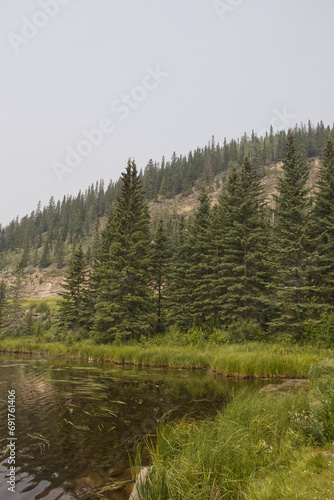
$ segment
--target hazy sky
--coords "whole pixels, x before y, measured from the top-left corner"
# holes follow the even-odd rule
[[[259,134],[271,126],[281,129],[302,122],[323,120],[326,126],[334,121],[333,65],[334,41],[333,30],[334,0],[15,0],[2,0],[0,6],[0,24],[2,36],[0,45],[1,67],[0,91],[1,179],[0,222],[4,224],[35,209],[39,199],[44,206],[53,194],[56,200],[68,194],[75,194],[100,178],[116,180],[124,169],[129,157],[135,158],[138,168],[144,168],[150,158],[159,162],[164,154],[169,160],[174,150],[178,155],[207,144],[213,134],[217,142],[250,134],[253,129]]]

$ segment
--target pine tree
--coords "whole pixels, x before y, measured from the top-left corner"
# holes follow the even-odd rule
[[[188,231],[180,234],[179,243],[174,263],[174,269],[172,273],[172,283],[169,296],[170,310],[170,316],[184,331],[192,326],[209,327],[216,323],[215,306],[212,296],[215,290],[212,285],[214,275],[212,259],[212,240],[210,200],[207,193],[203,187],[199,199],[200,204],[189,224]]]
[[[10,320],[11,326],[18,327],[21,319],[21,302],[23,294],[23,289],[26,281],[24,274],[24,264],[21,259],[16,265],[13,274],[14,280],[12,285],[9,291],[9,296],[12,302],[12,305],[10,313],[11,318]]]
[[[51,265],[51,258],[50,253],[49,242],[47,239],[44,245],[43,250],[40,261],[40,266],[41,268],[45,268]]]
[[[308,298],[308,249],[310,244],[308,233],[308,221],[310,202],[306,185],[308,178],[308,171],[307,167],[300,157],[295,148],[293,135],[290,131],[287,141],[287,151],[283,166],[284,176],[279,180],[278,189],[278,194],[275,199],[276,203],[274,227],[273,260],[275,267],[275,271],[273,279],[273,286],[269,287],[274,293],[274,301],[279,314],[272,322],[272,326],[278,329],[288,329],[297,337],[310,309]]]
[[[6,320],[7,300],[7,296],[6,286],[4,281],[3,279],[0,283],[0,331],[5,326]]]
[[[59,293],[63,300],[60,304],[59,315],[60,325],[72,330],[77,331],[85,326],[86,310],[87,276],[86,260],[81,244],[74,252],[70,261],[68,270],[66,271],[64,283],[62,285],[63,291]]]
[[[187,281],[187,271],[189,263],[188,228],[184,219],[182,216],[177,225],[176,236],[173,247],[173,254],[170,265],[170,283],[167,300],[168,306],[168,315],[171,321],[171,325],[176,325],[181,329],[186,330],[191,326],[189,314],[189,291],[190,287]]]
[[[59,236],[57,239],[55,246],[55,258],[56,264],[58,269],[61,269],[64,265],[65,251],[65,247],[64,243]]]
[[[219,284],[220,296],[219,301],[221,320],[224,325],[236,322],[245,322],[256,321],[262,324],[265,322],[265,313],[266,309],[263,295],[269,271],[267,255],[268,235],[268,226],[265,215],[265,210],[262,189],[254,171],[246,156],[240,173],[233,172],[230,177],[228,183],[219,200],[218,221],[220,229],[218,235],[221,247],[217,254],[220,265],[216,267],[219,273]]]
[[[22,257],[22,261],[25,268],[28,265],[29,261],[30,251],[29,244],[27,244],[24,248]]]
[[[160,218],[154,237],[152,247],[152,270],[153,286],[156,294],[157,324],[157,331],[160,332],[164,329],[166,311],[165,310],[165,296],[168,292],[168,265],[171,252],[167,235],[165,229],[163,221]]]
[[[31,337],[35,334],[36,328],[36,326],[30,310],[25,316],[20,327],[20,333],[25,336]]]
[[[320,310],[325,310],[334,306],[334,264],[333,260],[334,248],[334,144],[332,140],[328,140],[326,147],[324,149],[315,198],[315,205],[311,215],[311,234],[313,242],[312,269],[310,274],[312,287],[311,291],[317,302]]]
[[[134,161],[129,160],[126,170],[122,175],[122,187],[121,194],[118,198],[114,214],[108,225],[108,233],[105,233],[102,243],[104,247],[94,271],[97,275],[95,297],[95,310],[93,332],[98,341],[109,342],[118,339],[138,338],[151,332],[156,322],[154,311],[153,291],[150,287],[150,242],[149,217],[147,205],[144,199],[144,194]]]
[[[214,276],[212,257],[212,223],[210,203],[210,199],[204,187],[200,193],[199,200],[200,204],[194,215],[189,228],[189,237],[187,241],[188,246],[189,262],[187,272],[187,281],[189,285],[189,311],[191,324],[202,327],[206,326],[208,327],[213,326],[216,322],[214,302],[212,298],[214,291],[214,287],[212,283]]]

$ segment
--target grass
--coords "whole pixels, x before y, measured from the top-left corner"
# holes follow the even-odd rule
[[[33,311],[37,310],[42,309],[45,307],[49,308],[51,313],[53,314],[57,312],[59,308],[59,298],[46,298],[42,299],[24,299],[21,301],[21,305],[22,309],[30,309]]]
[[[334,499],[334,445],[329,444],[324,448],[315,448],[306,443],[298,433],[291,428],[291,415],[299,414],[308,407],[314,398],[314,392],[303,392],[280,395],[248,394],[244,392],[238,395],[230,405],[213,419],[198,423],[184,420],[176,424],[166,426],[159,431],[156,443],[148,445],[151,454],[153,466],[152,471],[145,483],[140,489],[140,498],[145,500],[230,499],[258,500],[306,499]]]
[[[132,364],[140,366],[162,366],[174,368],[209,369],[218,372],[225,376],[238,377],[268,377],[277,378],[281,377],[300,378],[306,377],[310,366],[314,363],[333,356],[333,350],[320,349],[312,347],[284,346],[251,342],[243,344],[228,344],[219,346],[208,343],[200,346],[192,345],[181,346],[165,345],[157,345],[147,342],[143,344],[117,345],[96,345],[89,341],[83,341],[68,345],[58,342],[48,343],[35,341],[30,338],[7,338],[0,339],[0,349],[4,351],[33,352],[54,355],[73,356],[100,361],[110,361],[123,364]]]
[[[271,473],[251,484],[248,489],[246,499],[261,500],[276,499],[285,500],[298,498],[305,499],[325,499],[332,500],[334,497],[334,457],[330,455],[334,450],[323,451],[308,449],[304,447],[303,449],[293,453],[294,461],[291,460],[290,466],[275,473]]]

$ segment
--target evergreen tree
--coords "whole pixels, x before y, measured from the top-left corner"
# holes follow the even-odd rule
[[[26,336],[32,337],[34,335],[36,330],[34,320],[31,311],[29,311],[25,316],[21,326],[20,327],[20,333]]]
[[[70,261],[68,270],[66,271],[64,283],[62,285],[63,291],[59,294],[63,299],[60,304],[59,313],[60,325],[75,331],[85,326],[86,310],[87,275],[86,260],[81,244],[74,252]]]
[[[192,325],[202,327],[206,325],[212,325],[216,322],[215,311],[215,306],[212,296],[215,290],[212,285],[213,279],[212,246],[211,213],[209,198],[207,193],[203,187],[199,199],[200,204],[189,224],[187,235],[184,231],[180,235],[178,248],[176,253],[169,298],[171,317],[184,331]]]
[[[168,315],[173,325],[176,325],[185,331],[190,326],[189,321],[189,286],[187,280],[187,271],[189,260],[189,246],[187,241],[188,237],[188,229],[183,216],[177,224],[176,235],[173,247],[173,254],[170,266],[170,284],[168,292]]]
[[[55,245],[55,258],[56,264],[58,269],[60,269],[64,266],[65,262],[64,263],[65,255],[65,247],[64,243],[59,236],[58,238]]]
[[[3,279],[0,283],[0,331],[5,326],[6,320],[7,299],[7,297],[6,286],[4,281]]]
[[[136,338],[151,332],[156,322],[154,311],[153,293],[150,287],[150,240],[148,208],[144,199],[144,194],[134,161],[129,160],[126,170],[122,175],[122,187],[121,194],[118,198],[116,208],[102,239],[103,249],[94,271],[97,275],[95,297],[95,310],[93,331],[98,341],[108,342],[120,339]]]
[[[315,199],[315,204],[311,218],[311,233],[313,242],[312,269],[310,275],[312,296],[316,296],[315,297],[320,309],[324,310],[334,306],[334,263],[333,259],[334,249],[334,143],[329,139],[323,153],[322,164],[319,174]]]
[[[9,296],[12,301],[12,306],[10,312],[10,322],[11,326],[18,327],[21,319],[21,301],[23,294],[23,290],[25,283],[24,268],[24,264],[21,259],[16,265],[13,275],[14,279],[13,283],[9,291]]]
[[[28,243],[24,248],[23,254],[22,257],[22,261],[25,268],[28,265],[29,261],[29,256],[30,252],[29,245]]]
[[[171,255],[168,238],[165,229],[163,221],[160,219],[155,233],[152,248],[152,270],[153,286],[156,294],[157,322],[157,331],[160,332],[164,329],[165,317],[165,309],[164,305],[165,301],[165,296],[168,292],[168,262]]]
[[[308,291],[307,280],[309,271],[308,250],[310,243],[308,233],[308,219],[310,207],[310,201],[306,184],[308,177],[308,171],[307,167],[300,157],[295,148],[293,135],[290,131],[287,141],[287,151],[283,166],[284,176],[279,180],[278,189],[278,194],[275,199],[276,203],[274,229],[273,260],[275,267],[272,290],[273,290],[275,303],[278,310],[278,315],[272,322],[273,327],[280,329],[290,328],[291,332],[297,337],[310,309],[310,305],[308,301]]]
[[[266,309],[263,295],[269,271],[267,255],[268,237],[268,226],[265,215],[265,210],[262,189],[254,171],[246,156],[240,173],[233,172],[230,177],[228,183],[219,200],[220,204],[218,211],[220,232],[218,234],[221,241],[221,248],[218,254],[221,266],[216,266],[219,272],[220,306],[221,319],[224,325],[234,322],[245,322],[256,321],[263,324],[266,318]]]
[[[50,253],[49,242],[47,239],[45,243],[40,261],[40,266],[41,268],[45,268],[51,265],[51,258]]]

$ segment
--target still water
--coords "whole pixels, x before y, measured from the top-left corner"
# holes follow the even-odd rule
[[[130,460],[134,460],[136,448],[143,438],[153,436],[159,423],[184,418],[200,419],[214,414],[227,403],[228,395],[245,387],[256,391],[267,382],[261,381],[252,382],[227,380],[207,372],[120,367],[108,364],[87,363],[74,360],[10,355],[0,355],[0,499],[26,500],[45,499],[51,500],[94,499],[128,499],[132,485]],[[9,407],[15,406],[15,448],[9,449],[8,408],[8,391],[15,391],[15,400]],[[15,457],[16,477],[15,493],[8,491],[9,460],[11,455]],[[150,460],[144,455],[143,460]]]

